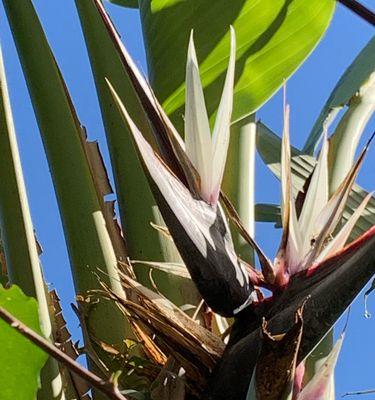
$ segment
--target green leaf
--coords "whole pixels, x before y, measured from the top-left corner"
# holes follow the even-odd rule
[[[28,400],[35,400],[39,384],[39,374],[48,357],[44,352],[35,345],[28,341],[3,321],[0,319],[0,376],[1,400],[13,400],[17,399]],[[35,299],[25,296],[21,290],[14,285],[9,289],[0,288],[0,306],[4,308],[32,329],[41,334],[38,317],[38,306]]]
[[[107,0],[110,2],[117,5],[130,8],[138,8],[138,0]]]
[[[5,70],[0,48],[0,146],[2,153],[0,160],[0,213],[1,217],[0,226],[8,275],[11,283],[19,285],[26,295],[34,297],[38,301],[40,326],[44,336],[52,340],[51,323],[46,295],[45,285],[31,218],[18,148],[10,101],[7,86]],[[42,387],[39,396],[45,400],[54,399],[54,393],[62,392],[62,383],[57,362],[51,357],[41,373]]]
[[[269,204],[259,203],[255,205],[255,218],[257,222],[271,222],[277,224],[277,227],[280,227],[281,221],[281,213],[280,206],[272,204]]]
[[[148,59],[150,79],[158,97],[163,102],[166,111],[181,127],[184,101],[184,69],[188,40],[191,29],[194,28],[198,56],[209,114],[213,114],[217,110],[229,57],[229,26],[233,25],[236,31],[238,44],[237,57],[237,75],[235,92],[233,121],[241,119],[257,110],[283,83],[296,69],[310,53],[324,33],[331,19],[335,5],[334,0],[232,0],[228,8],[228,0],[197,0],[193,2],[186,0],[141,0],[140,7]]]
[[[262,123],[258,123],[257,136],[257,148],[263,160],[278,179],[281,173],[280,168],[280,157],[281,139]],[[306,179],[310,176],[314,169],[316,164],[315,158],[309,155],[301,153],[298,149],[293,148],[291,165],[292,171],[293,190],[295,195],[302,190]],[[350,236],[350,240],[353,240],[375,225],[375,198],[371,197],[366,207],[365,211],[358,220]],[[369,193],[358,185],[354,184],[343,213],[343,222],[347,222]],[[279,208],[271,205],[258,205],[258,211],[256,215],[260,217],[259,221],[270,222],[279,222]]]
[[[303,153],[312,154],[322,133],[324,123],[332,121],[343,107],[349,103],[351,99],[369,79],[371,74],[373,74],[375,70],[375,35],[359,54],[340,79],[323,108],[303,148]]]

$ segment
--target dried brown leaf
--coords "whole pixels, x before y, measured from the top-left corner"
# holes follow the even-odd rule
[[[263,337],[262,347],[256,369],[256,391],[258,400],[278,400],[293,389],[293,380],[296,367],[297,357],[301,341],[303,329],[302,308],[297,311],[295,324],[287,333],[279,335],[272,335],[268,330],[267,324],[265,320],[262,327]]]
[[[152,361],[153,360],[156,364],[165,365],[167,361],[167,357],[166,356],[159,347],[155,344],[150,335],[142,326],[130,318],[130,322],[136,336],[142,345],[146,353]]]
[[[131,289],[139,298],[138,304],[118,296],[106,287],[107,292],[112,299],[116,301],[126,314],[130,315],[130,319],[138,324],[138,326],[145,327],[153,333],[159,346],[165,354],[173,354],[174,358],[179,362],[186,372],[188,380],[194,383],[194,387],[198,390],[202,389],[208,375],[212,370],[223,353],[225,345],[222,340],[201,326],[167,299],[160,295],[144,287],[127,276],[123,276],[123,281],[127,289]]]
[[[81,138],[90,170],[101,207],[106,226],[117,258],[119,260],[125,261],[127,256],[126,245],[121,229],[116,216],[114,207],[115,201],[104,201],[105,196],[113,193],[113,191],[101,152],[98,143],[95,141],[88,141],[86,132],[83,127]]]
[[[70,332],[68,330],[66,322],[63,316],[60,300],[55,290],[49,292],[49,300],[50,312],[52,316],[51,321],[52,321],[53,337],[56,345],[70,357],[75,360],[79,355],[79,353],[72,341]],[[75,398],[81,400],[89,400],[90,398],[88,394],[90,387],[85,380],[74,374],[61,364],[59,364],[60,370],[63,380],[64,389],[70,398]]]
[[[170,240],[173,241],[173,239],[170,233],[168,228],[165,226],[158,225],[152,222],[150,222],[150,224],[156,231],[160,233],[165,237]]]

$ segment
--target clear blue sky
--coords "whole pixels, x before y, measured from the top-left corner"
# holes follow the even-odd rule
[[[79,336],[78,323],[70,308],[74,296],[67,254],[52,185],[42,145],[3,9],[0,7],[0,34],[7,71],[21,154],[35,229],[44,249],[42,260],[48,283],[56,288],[62,300],[66,318],[75,337]],[[288,98],[292,111],[292,143],[298,147],[302,145],[328,95],[343,72],[374,32],[371,27],[339,5],[333,22],[324,39],[310,58],[288,83]],[[81,120],[88,129],[90,139],[98,139],[108,161],[101,119],[88,60],[73,0],[57,1],[34,0],[45,29],[69,88]],[[375,319],[366,320],[363,315],[364,305],[362,295],[352,308],[349,327],[337,371],[337,397],[350,390],[375,388]],[[108,4],[108,9],[121,34],[127,47],[139,65],[146,69],[138,11],[124,9]],[[260,202],[279,202],[279,183],[257,159],[257,184],[256,199]],[[281,95],[277,94],[259,113],[260,117],[277,132],[281,131],[282,118],[281,111]],[[271,225],[257,224],[257,237],[271,258],[275,249],[278,233],[274,233]],[[372,148],[360,177],[360,184],[369,190],[375,189],[374,149]],[[370,299],[369,304],[375,314],[375,299]],[[375,128],[374,118],[365,137]],[[370,7],[374,5],[374,0],[362,1]],[[375,399],[374,394],[364,398]]]

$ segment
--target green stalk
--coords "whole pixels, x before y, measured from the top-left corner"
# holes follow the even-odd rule
[[[101,108],[112,165],[123,230],[126,237],[128,254],[131,259],[138,260],[180,262],[180,257],[173,243],[159,234],[151,227],[150,222],[162,223],[156,204],[134,148],[131,136],[119,113],[104,78],[109,80],[124,101],[130,114],[149,142],[154,143],[153,135],[146,116],[134,91],[121,58],[120,51],[114,37],[115,33],[106,27],[93,0],[75,0],[87,46]],[[186,303],[186,299],[183,293],[189,293],[189,302],[193,291],[197,295],[192,284],[161,272],[155,272],[155,280],[158,287],[170,300],[179,305]],[[150,286],[147,270],[143,268],[136,272],[139,280],[144,284]]]
[[[76,291],[86,301],[80,303],[83,317],[86,322],[88,334],[85,340],[105,364],[109,365],[111,370],[115,371],[121,368],[103,348],[96,344],[98,340],[117,346],[120,351],[124,350],[124,338],[130,334],[130,328],[125,319],[116,306],[107,301],[87,297],[89,291],[102,288],[97,276],[99,269],[105,273],[100,273],[101,279],[122,297],[124,293],[118,277],[115,253],[107,230],[102,210],[103,199],[99,197],[86,154],[82,128],[78,120],[69,95],[34,8],[30,0],[3,0],[26,79],[45,148],[52,175],[70,258]]]
[[[238,212],[242,222],[252,237],[255,235],[255,215],[254,217],[255,201],[254,197],[255,189],[255,160],[256,138],[256,131],[255,114],[233,125],[231,131],[231,139],[225,175],[223,185],[223,190],[228,196]],[[233,231],[233,240],[237,251],[241,258],[249,262],[253,262],[254,255],[252,250],[237,231]]]
[[[330,190],[332,194],[341,183],[351,167],[354,161],[355,156],[359,141],[369,120],[375,111],[375,71],[366,83],[362,86],[357,94],[353,96],[343,117],[337,127],[331,141],[330,158]]]
[[[0,158],[0,225],[8,274],[10,283],[18,285],[27,296],[31,296],[38,300],[40,326],[42,334],[52,342],[52,328],[43,277],[28,202],[16,137],[8,91],[2,53],[0,48],[0,147],[2,156]],[[43,400],[64,400],[62,379],[59,370],[58,364],[53,358],[49,358],[41,373],[41,388],[38,393],[38,399]]]

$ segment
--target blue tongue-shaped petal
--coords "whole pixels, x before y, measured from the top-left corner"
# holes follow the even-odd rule
[[[111,91],[122,116],[132,132],[135,143],[156,200],[165,221],[180,253],[200,293],[209,306],[216,312],[224,316],[232,316],[251,303],[255,295],[247,274],[239,262],[234,250],[230,232],[220,207],[213,207],[201,200],[195,199],[185,185],[179,180],[154,151],[144,138],[129,116],[125,108],[114,89],[110,86]]]

